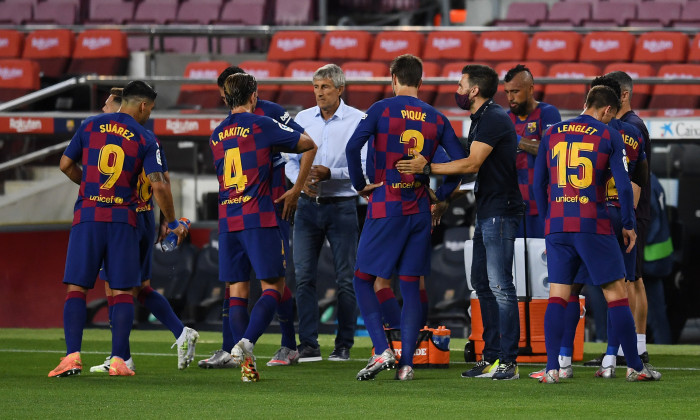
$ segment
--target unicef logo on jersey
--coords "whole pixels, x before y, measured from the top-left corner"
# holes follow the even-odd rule
[[[287,126],[279,122],[277,122],[278,126],[282,129],[289,132],[294,132],[294,130]]]

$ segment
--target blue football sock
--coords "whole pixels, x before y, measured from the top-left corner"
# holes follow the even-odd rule
[[[353,283],[358,305],[368,332],[375,348],[375,354],[380,354],[384,351],[389,348],[385,332],[383,327],[381,306],[374,291],[373,285],[376,277],[356,270]]]
[[[114,297],[113,321],[112,332],[112,356],[116,356],[126,360],[130,358],[129,338],[134,319],[134,308],[132,294],[119,294]]]
[[[253,343],[254,345],[273,319],[281,298],[281,294],[277,290],[271,289],[265,289],[260,298],[255,304],[250,315],[250,321],[243,337]]]
[[[620,345],[618,338],[612,333],[611,317],[608,311],[607,321],[608,341],[608,345],[606,351],[606,355],[616,356]]]
[[[421,327],[426,326],[427,326],[428,315],[429,303],[427,293],[425,289],[421,289],[420,292],[420,300],[422,313],[421,322]]]
[[[391,288],[384,288],[376,291],[376,295],[381,307],[381,311],[384,324],[385,325],[392,329],[396,329],[400,328],[401,316],[401,309]]]
[[[277,314],[280,325],[282,338],[281,339],[281,345],[291,349],[297,349],[294,325],[294,302],[291,291],[286,285],[282,297],[282,298],[277,308]]]
[[[564,330],[559,355],[568,357],[572,357],[576,330],[580,317],[580,308],[579,297],[576,295],[571,295],[567,304],[564,316]]]
[[[637,349],[637,340],[634,319],[629,307],[628,298],[608,302],[608,314],[610,318],[610,322],[612,327],[612,335],[618,339],[622,348],[627,362],[627,366],[639,371],[643,369],[643,364],[639,356]]]
[[[416,347],[418,334],[421,328],[422,314],[419,286],[419,276],[399,276],[401,292],[403,299],[403,306],[401,314],[401,332],[402,354],[400,361],[400,365],[413,366],[413,357]]]
[[[149,286],[142,288],[138,296],[138,300],[164,325],[172,332],[176,339],[178,339],[184,330],[184,326],[173,310],[167,299],[162,295]]]
[[[567,303],[563,298],[555,297],[549,298],[544,320],[545,334],[545,342],[547,353],[547,362],[546,371],[554,369],[558,370],[560,368],[558,358],[565,326],[564,321]]]
[[[66,355],[81,351],[82,337],[87,315],[86,302],[86,296],[83,292],[73,291],[67,293],[66,299],[64,305],[63,317],[64,329],[64,334],[67,351]]]
[[[241,340],[248,326],[250,318],[248,311],[248,299],[236,297],[231,297],[229,300],[229,329],[231,332],[231,337],[234,344],[229,348],[224,348],[227,352],[231,352],[231,350],[236,343]]]
[[[234,341],[229,319],[229,307],[230,291],[228,287],[226,287],[225,295],[222,304],[222,350],[230,352],[232,348],[236,343]]]
[[[114,305],[112,296],[107,296],[108,308],[108,316],[109,326],[111,330],[111,325],[113,310],[113,305]]]

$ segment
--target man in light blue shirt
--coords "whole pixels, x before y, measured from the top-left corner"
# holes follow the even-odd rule
[[[296,296],[299,319],[300,362],[322,361],[318,338],[319,311],[316,290],[316,278],[319,255],[325,239],[329,241],[333,255],[337,289],[337,311],[338,327],[334,349],[327,359],[338,361],[349,360],[349,351],[354,342],[357,305],[352,282],[359,234],[357,215],[357,193],[351,185],[345,153],[346,144],[365,113],[347,105],[340,98],[345,86],[345,78],[341,68],[334,64],[329,64],[319,68],[312,77],[317,106],[299,112],[295,119],[316,142],[318,150],[298,204],[294,220],[293,249],[296,283]],[[299,173],[299,159],[297,155],[290,155],[286,168],[286,175],[294,184]],[[363,151],[362,164],[365,168],[366,147]]]

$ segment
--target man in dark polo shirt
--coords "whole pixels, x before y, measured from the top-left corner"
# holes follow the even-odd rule
[[[485,377],[504,380],[520,378],[516,361],[520,331],[517,297],[511,269],[513,263],[514,241],[523,212],[522,198],[518,185],[515,162],[517,146],[517,136],[514,125],[504,109],[492,100],[498,88],[498,75],[491,67],[480,65],[467,65],[463,69],[456,96],[457,106],[471,112],[471,125],[468,139],[469,157],[451,162],[431,165],[421,154],[414,154],[415,159],[399,161],[396,165],[400,172],[444,175],[478,173],[475,189],[477,213],[473,243],[473,252],[471,280],[479,299],[484,329],[483,336],[485,344],[482,359],[471,369],[462,373],[462,377]]]

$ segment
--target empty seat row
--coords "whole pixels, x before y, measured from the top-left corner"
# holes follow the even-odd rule
[[[614,31],[593,32],[583,35],[570,31],[545,31],[536,33],[529,37],[526,33],[518,31],[496,31],[477,34],[465,31],[434,31],[425,36],[417,32],[403,31],[386,31],[373,36],[365,31],[335,31],[327,33],[322,39],[317,31],[281,31],[274,34],[270,43],[267,59],[284,62],[295,60],[311,60],[320,59],[341,62],[351,60],[389,61],[400,54],[409,53],[419,56],[426,60],[442,62],[463,61],[497,62],[507,60],[534,60],[551,62],[566,61],[602,62],[625,61],[655,63],[679,63],[700,61],[700,35],[691,42],[685,33],[666,31],[647,32],[636,37],[628,32]]]
[[[649,64],[631,63],[613,63],[603,67],[588,63],[557,63],[548,68],[541,62],[506,61],[494,66],[501,79],[509,69],[520,63],[527,65],[536,79],[541,77],[589,79],[611,71],[620,70],[626,72],[635,79],[655,76],[672,79],[700,78],[700,64],[670,64],[662,66],[658,72]],[[309,80],[308,85],[259,85],[259,94],[262,99],[275,101],[284,106],[311,107],[316,104],[311,85],[314,72],[329,61],[300,60],[292,62],[285,67],[280,62],[266,61],[245,61],[237,64],[260,80],[268,78],[285,77]],[[634,109],[653,108],[695,108],[700,106],[700,85],[635,85],[632,105]],[[443,66],[431,61],[424,61],[424,77],[442,77],[454,80],[456,84],[440,85],[423,85],[420,91],[421,99],[439,108],[454,107],[454,93],[463,67],[467,62],[450,63]],[[536,97],[561,109],[580,109],[583,105],[583,100],[586,89],[585,85],[536,84],[535,93]],[[178,105],[182,107],[213,108],[222,106],[216,85],[182,85]],[[364,110],[379,99],[392,96],[391,86],[385,85],[365,85],[361,84],[348,84],[345,90],[345,100],[351,105]],[[386,77],[390,74],[385,62],[348,61],[341,65],[347,78]],[[213,80],[230,64],[223,61],[189,63],[185,71],[184,77]],[[506,105],[502,85],[496,97],[497,102]]]
[[[87,30],[78,34],[66,29],[38,30],[30,33],[25,37],[23,33],[12,30],[0,30],[0,58],[21,58],[33,60],[37,63],[43,76],[51,78],[59,78],[67,74],[71,75],[95,73],[106,75],[117,75],[125,73],[128,59],[127,41],[126,36],[123,32],[116,30]]]
[[[665,1],[661,0],[653,1],[606,1],[586,0],[584,1],[563,1],[554,3],[548,7],[548,2],[514,2],[509,5],[505,18],[492,22],[496,26],[584,26],[589,27],[610,26],[647,26],[658,27],[698,25],[700,21],[700,2],[694,1]]]

